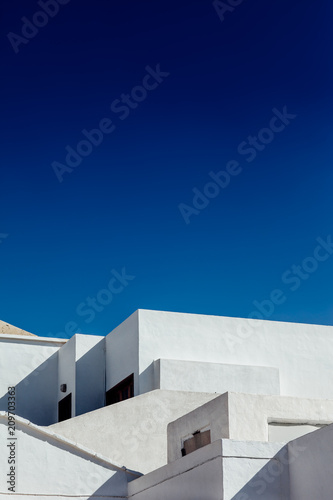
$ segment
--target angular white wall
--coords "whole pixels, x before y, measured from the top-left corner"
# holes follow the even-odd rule
[[[165,359],[159,359],[154,362],[154,388],[156,389],[188,391],[207,392],[222,394],[228,391],[255,394],[265,394],[276,395],[280,394],[279,373],[276,368],[240,365],[232,365],[202,362],[196,361],[184,361]]]
[[[333,462],[333,425],[324,428],[295,440],[288,444],[288,448],[293,452],[291,456],[290,464],[291,486],[291,496],[290,500],[327,500],[332,498],[333,486],[332,464]]]
[[[119,500],[127,497],[128,482],[138,477],[138,475],[125,470],[96,455],[94,450],[87,450],[56,435],[46,430],[17,419],[16,426],[16,461],[15,466],[16,486],[15,493],[19,494],[17,498],[25,499],[38,498],[51,498],[55,500],[60,500],[76,498],[113,499]],[[7,476],[8,468],[6,446],[8,433],[6,416],[2,414],[0,418],[0,436],[4,448],[0,456],[0,496],[4,495],[3,498],[16,498],[8,491]]]
[[[76,396],[76,369],[75,365],[76,349],[76,343],[75,336],[72,336],[61,348],[58,353],[58,362],[57,385],[57,412],[58,410],[58,402],[68,395],[72,393],[71,410],[72,416],[75,416]],[[66,384],[67,392],[60,392],[60,386],[60,385]],[[58,412],[57,417],[54,421],[49,423],[49,425],[58,422]]]
[[[134,373],[134,395],[140,394],[139,385],[139,339],[138,316],[139,311],[137,311],[128,318],[110,333],[106,336],[106,391],[113,387],[133,373]]]
[[[66,341],[36,337],[11,337],[0,335],[0,365],[1,369],[0,384],[0,410],[7,411],[7,392],[9,386],[16,386],[16,413],[40,425],[48,425],[57,420],[57,353],[59,349]]]
[[[105,405],[105,337],[75,334],[76,346],[76,353],[75,357],[76,367],[76,415],[80,415],[92,411]]]
[[[111,460],[143,473],[149,472],[167,463],[167,426],[169,422],[176,419],[212,399],[215,395],[198,393],[188,393],[173,391],[162,391],[158,390],[112,405],[97,410],[57,424],[50,426],[49,429],[85,446],[94,449]]]
[[[76,334],[68,340],[66,344],[61,347],[58,354],[58,402],[71,393],[72,395],[72,417],[97,409],[105,405],[105,338],[100,336]],[[66,392],[61,392],[60,385],[66,384]],[[58,418],[54,422],[50,422],[50,424],[57,422]]]
[[[139,355],[140,393],[148,391],[154,386],[154,372],[152,363],[159,358],[179,360],[240,365],[271,367],[279,370],[281,395],[309,398],[333,399],[333,385],[331,381],[331,361],[333,357],[333,327],[269,321],[164,312],[143,310],[139,310]]]
[[[219,440],[184,457],[134,481],[129,484],[129,497],[133,500],[256,500],[289,500],[289,484],[288,451],[286,446],[269,443],[245,443],[227,440]]]
[[[211,442],[223,438],[248,441],[273,441],[274,433],[270,432],[273,424],[279,424],[279,431],[278,436],[280,442],[287,442],[303,433],[316,429],[315,425],[326,425],[333,422],[333,399],[324,401],[277,396],[266,396],[232,393],[228,392],[216,398],[169,424],[168,429],[168,463],[172,462],[180,458],[184,440],[191,438],[194,432],[209,429],[211,434]]]

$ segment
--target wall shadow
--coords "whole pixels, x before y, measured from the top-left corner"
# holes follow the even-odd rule
[[[105,340],[104,338],[86,352],[76,363],[76,416],[101,408],[105,406],[105,388],[106,384],[105,367],[106,363],[105,356]]]
[[[289,465],[291,461],[296,459],[296,456],[290,456],[287,444],[263,467],[254,476],[231,500],[290,500],[290,488]],[[241,460],[239,457],[237,460]]]
[[[105,500],[105,498],[111,498],[114,500],[123,500],[128,498],[128,483],[132,480],[123,476],[125,476],[124,472],[119,471],[115,474],[101,486],[92,493],[87,500]],[[143,475],[141,473],[137,473],[139,477],[133,477],[132,481]],[[126,492],[124,497],[124,491]]]
[[[15,386],[16,392],[15,400],[16,404],[15,414],[21,417],[25,418],[38,425],[45,426],[50,425],[57,422],[57,409],[58,361],[57,352],[52,354],[49,358],[42,363],[27,376],[24,378]],[[0,398],[0,411],[8,411],[8,392]]]

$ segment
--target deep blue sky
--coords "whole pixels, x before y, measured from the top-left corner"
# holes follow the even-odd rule
[[[211,1],[178,0],[166,2],[127,0],[71,0],[32,37],[17,45],[17,54],[7,36],[9,32],[22,36],[23,16],[30,20],[42,9],[34,0],[5,0],[1,7],[1,28],[2,92],[0,232],[9,236],[0,238],[1,307],[0,318],[36,334],[46,336],[69,336],[73,330],[105,335],[138,308],[245,317],[255,310],[253,302],[267,300],[274,289],[281,289],[285,301],[267,312],[268,319],[333,325],[332,283],[333,273],[333,254],[324,261],[305,261],[316,270],[298,281],[291,281],[293,270],[282,279],[282,275],[314,254],[318,236],[326,240],[332,233],[332,6],[328,0],[316,4],[306,0],[245,0],[221,21]],[[66,145],[75,148],[84,137],[81,130],[96,128],[103,118],[111,119],[115,129],[59,183],[51,164],[55,161],[65,163]],[[225,170],[230,160],[236,160],[242,170],[209,204],[186,223],[178,207],[182,203],[193,207],[193,187],[203,191],[211,171]],[[121,121],[121,113],[112,112],[109,105],[142,83],[149,65],[154,70],[158,64],[167,77]],[[237,147],[269,125],[275,108],[282,113],[283,107],[296,117],[248,162],[250,154],[240,155]],[[112,270],[121,271],[136,277],[102,309],[88,314],[86,302],[108,286]]]

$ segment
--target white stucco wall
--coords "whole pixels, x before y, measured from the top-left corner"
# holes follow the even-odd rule
[[[279,439],[286,442],[299,435],[300,430],[298,426],[306,424],[310,426],[321,425],[326,425],[333,422],[333,400],[321,400],[315,399],[272,396],[266,396],[230,393],[228,402],[229,410],[229,428],[231,439],[265,441],[269,440],[270,423],[291,424],[295,425],[295,433],[291,438],[292,427],[285,427],[285,434],[282,434],[283,429],[281,424]]]
[[[149,472],[167,463],[167,426],[169,422],[176,419],[212,399],[216,395],[201,393],[188,393],[173,391],[161,391],[157,390],[74,418],[48,427],[52,430],[76,442],[93,449],[112,460],[125,465],[129,468],[145,473]]]
[[[273,442],[288,442],[311,432],[314,432],[320,428],[324,427],[326,425],[316,425],[302,424],[304,425],[296,424],[272,424],[268,423],[268,433],[269,431],[268,441]]]
[[[76,371],[75,367],[76,347],[76,343],[75,336],[72,336],[61,348],[58,353],[58,363],[57,386],[57,409],[58,407],[58,402],[71,393],[72,395],[72,416],[75,416],[76,412],[75,406],[76,398]],[[67,388],[66,392],[60,392],[60,386],[65,383]],[[52,423],[58,422],[58,413],[57,417]]]
[[[278,369],[280,374],[280,387],[282,395],[310,398],[333,398],[333,386],[331,382],[331,360],[333,356],[333,327],[269,321],[153,311],[139,310],[139,355],[140,393],[150,390],[154,385],[153,361],[160,358],[167,359],[254,366],[265,366]]]
[[[143,310],[138,310],[106,337],[106,391],[132,373],[135,377],[135,395],[144,393],[159,387],[178,390],[186,389],[204,391],[211,385],[212,391],[233,390],[255,393],[275,394],[277,390],[277,371],[279,375],[280,395],[310,398],[333,398],[333,387],[330,383],[330,361],[333,356],[333,327],[329,326],[313,325],[190,314]],[[185,365],[185,363],[210,363],[205,380],[205,365]],[[215,379],[221,374],[226,382],[224,386],[218,386]],[[271,370],[268,377],[261,377],[259,371],[266,367]],[[172,372],[172,362],[177,370],[177,378]],[[163,360],[164,365],[158,369],[159,358]],[[188,374],[192,370],[194,378]],[[223,364],[225,368],[216,368]]]
[[[245,443],[227,440],[219,440],[134,481],[129,484],[129,497],[134,500],[257,500],[261,498],[267,500],[289,500],[289,484],[288,453],[286,447],[280,444],[264,443]]]
[[[75,354],[76,366],[76,415],[80,415],[104,406],[105,402],[105,337],[98,336],[77,334],[75,336],[76,350]]]
[[[295,440],[289,443],[288,447],[295,450],[293,458],[290,462],[291,500],[326,500],[332,498],[333,486],[332,464],[333,462],[333,425],[324,428]]]
[[[0,410],[7,411],[7,391],[9,386],[16,386],[16,413],[40,425],[47,425],[57,420],[57,353],[60,347],[66,343],[62,340],[37,337],[17,337],[0,335],[0,365],[1,369],[0,384]]]
[[[155,389],[208,392],[221,394],[228,391],[249,393],[256,394],[270,394],[278,395],[280,392],[279,379],[279,373],[277,369],[268,367],[231,365],[213,363],[184,361],[164,359],[159,359],[154,362],[154,371]]]
[[[223,472],[223,500],[289,500],[290,490],[289,465],[290,458],[287,445],[279,443],[259,443],[228,440],[222,440]]]
[[[104,406],[105,400],[105,338],[99,336],[76,334],[68,340],[66,344],[61,347],[58,354],[58,402],[72,392],[72,417],[95,409]],[[68,389],[65,393],[60,391],[60,386],[65,383]],[[57,419],[49,424],[54,423],[59,420]]]
[[[212,442],[218,439],[225,438],[248,441],[272,441],[277,439],[281,442],[287,442],[296,437],[302,432],[305,434],[313,429],[315,425],[326,425],[333,422],[333,400],[315,400],[276,396],[266,396],[231,393],[225,393],[169,424],[168,429],[168,463],[180,458],[184,440],[192,436],[195,431],[210,429]],[[280,424],[277,430],[272,424]],[[288,426],[282,424],[293,424]]]
[[[204,500],[223,500],[222,491],[223,491],[222,470],[221,442],[198,450],[198,454],[192,454],[178,461],[163,467],[134,481],[129,486],[128,491],[130,500]]]
[[[30,425],[28,421],[17,419],[16,426],[16,488],[15,493],[20,494],[19,498],[51,498],[55,500],[84,497],[93,499],[102,498],[122,499],[127,497],[127,483],[139,475],[126,471],[100,456],[96,456],[95,451],[78,447],[76,444],[36,426]],[[0,493],[6,498],[12,498],[8,491],[6,474],[9,467],[5,450],[0,455]],[[0,434],[4,449],[6,446],[8,433],[6,416],[2,414],[0,418]]]
[[[110,333],[106,337],[106,391],[114,386],[133,373],[134,373],[134,395],[140,394],[138,382],[139,370],[139,348],[138,315],[138,310],[128,318]]]

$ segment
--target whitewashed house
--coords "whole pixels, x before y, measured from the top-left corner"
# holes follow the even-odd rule
[[[131,498],[137,500],[248,500],[259,498],[273,500],[326,500],[332,497],[333,481],[330,469],[333,456],[333,327],[142,310],[138,310],[106,337],[78,334],[67,340],[38,337],[0,326],[0,432],[2,447],[0,458],[0,498],[77,499]]]

